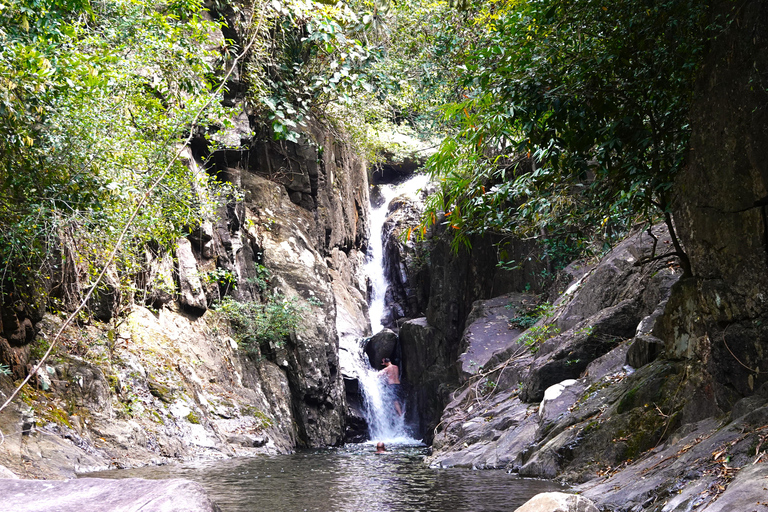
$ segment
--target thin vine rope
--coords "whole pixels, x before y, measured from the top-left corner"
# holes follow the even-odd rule
[[[264,17],[264,10],[267,5],[263,3],[256,28],[249,42],[240,54],[235,57],[228,71],[217,88],[204,104],[198,110],[190,122],[190,130],[184,142],[171,160],[156,178],[136,205],[121,232],[113,249],[94,282],[75,310],[70,314],[54,336],[48,349],[38,363],[29,373],[0,408],[0,412],[7,408],[21,390],[40,369],[53,350],[64,331],[83,309],[113,262],[129,230],[142,207],[147,201],[150,195],[170,171],[172,167],[186,148],[193,135],[196,128],[196,123],[225,86],[240,60],[248,53],[258,37]]]

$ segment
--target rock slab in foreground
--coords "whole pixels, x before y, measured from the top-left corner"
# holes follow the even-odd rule
[[[514,512],[600,512],[591,500],[578,495],[555,492],[537,494]]]
[[[162,480],[128,479],[115,480],[91,478],[83,478],[63,481],[43,480],[22,480],[0,479],[0,493],[3,510],[12,510],[16,512],[97,512],[220,512],[220,508],[209,498],[202,486],[189,480],[179,479]]]

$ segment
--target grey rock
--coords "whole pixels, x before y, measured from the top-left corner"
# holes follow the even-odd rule
[[[521,399],[530,402],[537,402],[542,400],[546,388],[564,380],[578,378],[591,362],[610,351],[626,338],[633,337],[638,320],[635,301],[627,299],[616,305],[604,309],[571,329],[552,338],[543,343],[536,358],[524,382]]]
[[[263,446],[267,444],[268,440],[267,436],[255,436],[240,434],[232,435],[227,438],[228,443],[235,445],[239,445],[245,447],[259,447]]]
[[[755,510],[765,506],[768,493],[768,464],[752,464],[741,469],[733,480],[715,502],[702,509],[707,512],[723,512]]]
[[[564,415],[569,413],[570,407],[577,402],[579,398],[584,392],[587,386],[582,380],[567,380],[549,387],[545,392],[544,397],[539,407],[538,415],[540,428],[547,430]]]
[[[53,512],[78,512],[87,511],[114,512],[137,512],[141,510],[151,510],[155,512],[220,512],[219,508],[208,496],[205,490],[198,484],[184,479],[159,480],[130,479],[116,480],[89,478],[62,481],[22,480],[0,480],[0,493],[3,497],[3,508],[17,512],[38,512],[42,510]]]
[[[635,368],[641,367],[655,360],[660,355],[664,348],[664,342],[655,336],[643,334],[639,334],[633,340],[627,353],[626,360],[629,365]]]
[[[395,354],[398,342],[398,336],[391,329],[384,329],[370,338],[365,347],[365,352],[369,359],[370,363],[373,368],[380,368],[382,359],[384,358],[395,359]]]
[[[18,479],[19,477],[14,473],[4,466],[0,465],[0,479]]]
[[[561,331],[566,331],[588,318],[597,314],[602,310],[628,300],[635,304],[635,315],[639,319],[632,328],[635,329],[639,320],[652,313],[662,301],[668,297],[672,286],[678,279],[681,272],[669,266],[667,261],[658,261],[636,267],[641,258],[650,257],[654,246],[654,239],[645,231],[638,231],[620,243],[610,252],[586,275],[580,280],[572,284],[561,300],[564,304],[562,310],[558,313],[556,322]],[[656,253],[667,250],[671,242],[665,225],[655,225],[653,229],[654,236],[659,240]],[[636,334],[632,332],[628,337]]]
[[[458,359],[460,366],[460,378],[465,379],[475,374],[490,361],[495,353],[509,349],[518,352],[522,352],[520,345],[516,342],[523,330],[512,326],[509,321],[517,316],[526,305],[535,303],[535,297],[528,294],[512,293],[488,300],[475,302],[467,320],[467,325],[462,336],[461,344],[465,349]]]
[[[551,492],[537,494],[522,506],[516,509],[515,512],[600,512],[591,500],[574,494],[569,494],[557,492]]]
[[[176,255],[178,266],[178,274],[180,293],[179,297],[181,304],[197,312],[204,312],[207,308],[207,301],[202,284],[196,260],[192,251],[191,241],[185,239],[181,239],[177,242]]]
[[[401,371],[401,379],[411,391],[406,399],[407,405],[406,418],[421,419],[420,431],[431,437],[431,431],[438,422],[444,405],[448,403],[448,389],[445,383],[457,380],[455,362],[456,352],[453,358],[449,356],[451,352],[448,342],[440,331],[428,324],[426,317],[405,321],[400,330],[400,340],[402,352]]]

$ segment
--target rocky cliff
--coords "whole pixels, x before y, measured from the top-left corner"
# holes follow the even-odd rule
[[[301,143],[275,142],[258,138],[241,140],[240,150],[209,154],[207,171],[236,186],[241,193],[220,206],[217,217],[191,231],[171,255],[148,253],[146,269],[137,281],[165,284],[140,290],[128,311],[117,316],[92,314],[104,300],[94,302],[91,314],[65,330],[59,346],[15,405],[0,414],[0,428],[6,440],[0,447],[0,463],[24,477],[61,477],[88,470],[130,466],[197,457],[214,457],[254,453],[285,453],[299,446],[331,446],[344,441],[345,400],[338,358],[338,333],[363,335],[367,328],[364,278],[360,272],[367,244],[368,187],[366,167],[342,142],[317,127]],[[4,311],[0,355],[14,375],[0,377],[4,397],[12,390],[12,377],[21,378],[41,356],[62,321],[62,316],[19,308]],[[262,303],[269,295],[294,306],[289,336],[275,343],[239,344],[229,316],[215,305],[227,295],[241,304]],[[204,172],[192,151],[187,154],[188,164]],[[243,117],[238,131],[246,134],[248,118]]]

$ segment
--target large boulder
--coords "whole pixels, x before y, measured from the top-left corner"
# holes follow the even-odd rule
[[[515,512],[600,512],[592,501],[579,495],[555,492],[537,494],[522,506],[516,509]]]
[[[179,299],[181,304],[193,312],[200,313],[204,312],[208,306],[206,297],[201,280],[201,276],[192,250],[192,246],[190,241],[186,239],[180,239],[177,244],[176,255],[177,265],[177,271],[179,283]]]
[[[220,512],[220,508],[212,501],[200,484],[181,479],[161,480],[128,479],[118,480],[87,478],[66,481],[5,479],[0,479],[0,493],[3,497],[3,509],[18,512],[38,512],[44,510],[52,512],[79,512],[83,511],[118,512],[138,510],[150,510],[154,512]]]
[[[365,348],[365,352],[368,357],[371,367],[376,368],[380,368],[383,357],[391,359],[397,363],[395,355],[399,340],[396,333],[389,329],[384,329],[371,337],[366,344]]]
[[[652,314],[660,305],[664,305],[669,295],[671,287],[676,283],[682,273],[675,257],[669,257],[654,261],[649,261],[653,258],[668,252],[672,244],[668,229],[661,223],[648,230],[638,230],[621,242],[600,260],[599,264],[571,284],[556,303],[561,306],[556,317],[556,324],[560,331],[565,331],[605,309],[629,300],[635,307],[638,320]]]
[[[632,337],[640,319],[636,304],[629,300],[604,309],[597,314],[570,329],[547,340],[542,343],[523,383],[521,399],[527,402],[536,402],[541,401],[547,388],[564,380],[578,378],[591,362],[610,351],[620,342]]]

